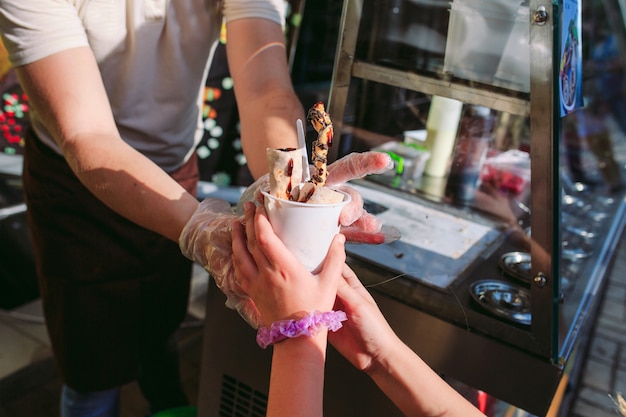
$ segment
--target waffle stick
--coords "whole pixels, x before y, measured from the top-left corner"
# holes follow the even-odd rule
[[[333,134],[334,133],[331,119],[329,115],[326,111],[322,102],[319,102],[312,106],[307,115],[307,119],[312,125],[318,134],[318,138],[312,143],[312,162],[315,168],[311,178],[312,182],[319,186],[324,186],[326,182],[328,174],[327,168],[328,156],[328,149],[332,146]]]

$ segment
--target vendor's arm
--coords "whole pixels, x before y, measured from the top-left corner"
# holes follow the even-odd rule
[[[232,21],[227,24],[227,50],[229,66],[233,82],[241,123],[241,132],[242,144],[251,172],[256,179],[267,172],[265,148],[298,147],[296,128],[296,119],[305,120],[303,107],[293,89],[288,68],[284,34],[280,25],[270,20],[247,18]]]
[[[110,107],[93,53],[88,47],[78,47],[60,52],[26,65],[15,68],[21,83],[33,107],[39,114],[61,149],[70,166],[82,183],[110,208],[132,221],[176,241],[183,227],[198,205],[196,198],[188,193],[165,172],[122,140],[115,125]]]

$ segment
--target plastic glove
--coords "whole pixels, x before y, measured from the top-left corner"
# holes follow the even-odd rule
[[[212,275],[217,286],[227,297],[226,306],[238,312],[252,327],[257,328],[261,325],[260,315],[253,302],[244,294],[240,290],[235,282],[232,255],[232,222],[237,221],[242,221],[242,217],[233,213],[229,203],[223,200],[207,198],[200,205],[184,227],[179,239],[179,245],[183,255],[199,264]]]
[[[393,168],[394,164],[390,156],[383,152],[369,151],[360,153],[351,153],[337,160],[328,166],[329,175],[328,176],[327,184],[332,186],[344,183],[350,180],[361,178],[371,174],[381,174]]]
[[[392,226],[385,226],[373,215],[367,212],[363,207],[363,200],[360,194],[354,189],[344,184],[348,181],[373,174],[380,174],[393,168],[394,164],[388,154],[380,152],[349,153],[328,166],[328,177],[326,185],[340,189],[352,195],[352,202],[344,208],[340,216],[341,231],[346,237],[347,241],[354,243],[361,243],[378,244],[391,242],[400,238],[400,232]]]
[[[269,174],[265,174],[258,179],[253,183],[246,188],[242,194],[235,209],[235,213],[242,215],[244,214],[244,203],[249,201],[254,202],[258,204],[263,204],[263,197],[261,191],[265,189],[269,189]]]

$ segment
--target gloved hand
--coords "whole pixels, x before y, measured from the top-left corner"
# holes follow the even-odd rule
[[[217,285],[227,297],[226,306],[237,311],[252,327],[257,328],[262,324],[259,313],[251,299],[241,292],[235,282],[232,255],[232,222],[237,221],[242,221],[243,217],[233,213],[229,203],[223,200],[207,198],[200,205],[184,227],[179,239],[179,245],[183,255],[199,264],[212,275]]]
[[[348,242],[377,244],[390,242],[399,239],[400,235],[399,231],[393,227],[383,227],[380,221],[373,215],[363,209],[363,200],[359,193],[353,188],[344,184],[350,180],[364,177],[371,174],[379,174],[393,168],[394,164],[387,153],[370,151],[361,153],[351,153],[339,159],[328,166],[328,176],[326,185],[343,191],[351,195],[352,201],[342,211],[340,216],[341,232],[345,235]],[[263,199],[260,191],[269,187],[269,177],[266,173],[244,191],[237,205],[235,212],[243,215],[243,204],[248,201],[262,203]],[[314,170],[312,165],[309,169]]]
[[[249,201],[261,204],[263,203],[263,197],[261,193],[262,190],[269,189],[269,174],[265,174],[258,179],[252,184],[247,187],[242,194],[235,208],[235,212],[239,215],[244,215],[244,203]]]
[[[378,244],[391,242],[400,238],[400,232],[392,226],[383,226],[378,219],[363,208],[363,200],[360,194],[353,188],[344,184],[348,181],[364,177],[371,174],[380,174],[393,168],[394,164],[387,153],[370,151],[361,153],[351,153],[339,159],[328,166],[328,177],[326,185],[339,189],[348,193],[353,197],[351,203],[344,208],[340,216],[341,232],[345,235],[348,242]]]

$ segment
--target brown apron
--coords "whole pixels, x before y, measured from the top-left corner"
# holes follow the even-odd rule
[[[55,356],[64,382],[78,391],[91,391],[107,389],[132,381],[138,376],[141,359],[157,346],[164,345],[186,315],[192,264],[181,253],[176,243],[143,228],[118,215],[93,196],[73,174],[65,160],[30,134],[26,141],[23,177],[28,217],[37,263],[37,271],[46,322]],[[195,196],[198,177],[197,162],[195,157],[171,175]]]

